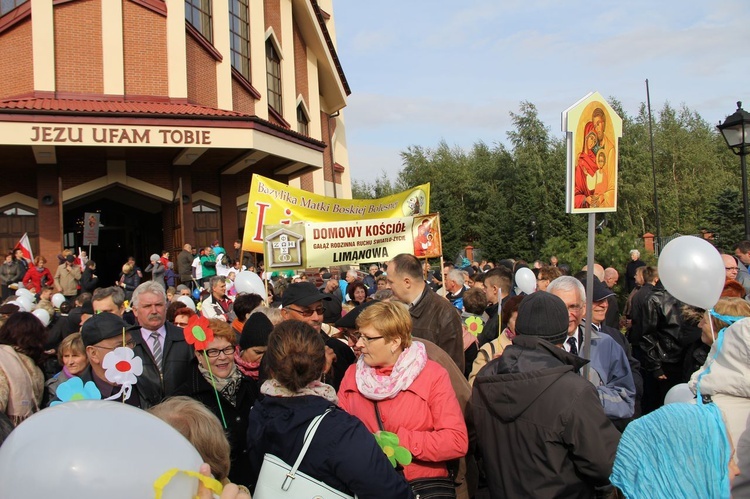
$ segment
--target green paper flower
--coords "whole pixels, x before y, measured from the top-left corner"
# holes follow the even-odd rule
[[[405,467],[412,462],[412,455],[406,448],[399,445],[399,439],[397,435],[393,433],[385,431],[381,431],[374,434],[377,442],[388,458],[392,466],[396,468],[398,463]]]

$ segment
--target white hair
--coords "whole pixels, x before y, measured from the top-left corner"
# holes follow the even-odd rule
[[[639,250],[635,249],[630,250],[630,252],[631,257],[634,253],[637,257],[640,257],[640,253]]]
[[[465,281],[464,278],[464,272],[458,269],[455,269],[455,268],[448,272],[447,277],[455,282],[460,286],[463,286]]]
[[[565,292],[568,291],[576,291],[578,294],[579,301],[585,302],[586,298],[586,293],[583,285],[577,278],[570,276],[560,276],[552,281],[547,287],[546,292],[553,293],[557,290]]]
[[[132,294],[131,301],[132,307],[137,308],[140,295],[144,293],[150,293],[158,295],[166,301],[166,292],[163,286],[155,281],[151,280],[145,282],[141,284],[134,290]]]

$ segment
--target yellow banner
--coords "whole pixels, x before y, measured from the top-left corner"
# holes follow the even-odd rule
[[[263,227],[265,249],[264,253],[265,269],[270,270],[297,268],[316,268],[340,265],[386,262],[396,255],[403,253],[410,253],[423,258],[441,257],[441,242],[439,214],[431,214],[414,217],[328,222],[267,225]]]
[[[297,222],[320,222],[407,217],[429,213],[430,183],[419,185],[409,190],[383,198],[366,200],[333,198],[312,193],[257,175],[253,175],[248,202],[247,214],[243,238],[243,251],[263,252],[263,226],[283,224],[287,225]]]

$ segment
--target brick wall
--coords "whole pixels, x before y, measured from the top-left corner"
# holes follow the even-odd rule
[[[125,95],[151,96],[168,96],[168,87],[166,18],[133,2],[125,1],[123,5],[123,28]]]
[[[188,33],[187,38],[187,68],[188,100],[193,103],[202,105],[214,108],[218,107],[217,100],[216,62]]]
[[[301,189],[311,192],[315,191],[314,190],[313,175],[312,173],[304,173],[300,178],[300,185]]]
[[[99,159],[90,158],[85,155],[81,155],[69,160],[62,158],[58,158],[58,165],[62,174],[62,186],[64,190],[107,175],[106,165]],[[47,166],[45,165],[38,167],[41,169]]]
[[[75,2],[59,5],[54,8],[55,76],[57,91],[99,94],[103,93],[103,67],[102,44],[101,3],[97,1],[90,0],[79,2]]]
[[[58,168],[54,165],[45,165],[45,167],[37,170],[36,180],[37,184],[37,195],[39,199],[46,195],[51,195],[55,198],[55,202],[51,207],[40,203],[38,211],[39,253],[47,258],[50,271],[54,274],[57,266],[55,256],[62,250],[62,222],[60,214],[60,202],[58,191]]]
[[[29,18],[9,31],[3,32],[0,36],[0,98],[8,97],[28,93],[34,91],[33,75],[31,18]]]
[[[280,0],[264,0],[264,13],[266,29],[272,27],[279,43],[283,48],[283,42],[282,38],[281,25]]]
[[[192,171],[192,179],[191,192],[203,191],[213,195],[220,196],[219,180],[218,177],[220,174],[202,171]]]
[[[234,111],[244,113],[251,115],[255,115],[255,98],[244,88],[238,82],[233,80],[232,86],[233,102]]]
[[[295,21],[293,28],[294,40],[295,81],[296,89],[295,101],[297,96],[301,95],[309,107],[310,103],[308,89],[307,48],[297,25]]]
[[[177,190],[174,183],[170,164],[156,161],[147,161],[140,159],[137,161],[131,161],[127,163],[127,176],[135,178],[144,181],[162,188],[169,190],[174,193]]]

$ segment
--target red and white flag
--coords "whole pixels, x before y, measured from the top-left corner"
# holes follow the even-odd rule
[[[29,238],[27,233],[24,234],[14,248],[14,250],[21,249],[24,257],[29,261],[33,261],[34,258]]]

